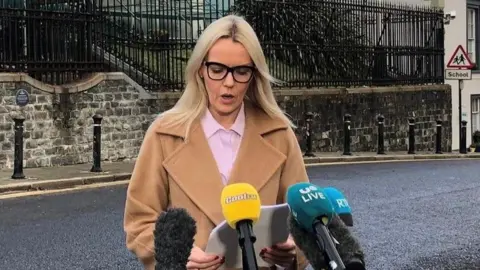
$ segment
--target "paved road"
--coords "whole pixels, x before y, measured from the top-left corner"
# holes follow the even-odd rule
[[[368,269],[374,270],[431,269],[480,269],[480,208],[476,207],[480,202],[479,160],[459,161],[418,162],[325,166],[308,169],[313,182],[322,185],[333,185],[342,189],[346,194],[354,211],[355,231],[368,253]],[[125,187],[114,187],[72,193],[4,200],[0,202],[0,269],[18,270],[111,269],[133,270],[142,268],[124,247],[124,236],[121,228],[125,193]]]

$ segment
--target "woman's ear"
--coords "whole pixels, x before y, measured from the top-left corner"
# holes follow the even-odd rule
[[[253,78],[252,79],[249,83],[245,97],[247,97],[252,101],[256,102],[255,87],[256,89],[256,80],[255,82]]]
[[[204,78],[203,74],[204,74],[205,65],[203,63],[203,61],[199,69],[198,70],[198,74],[201,79],[202,79]]]
[[[251,92],[255,91],[256,83],[255,76],[253,76],[251,80],[248,83],[248,85],[247,92]]]

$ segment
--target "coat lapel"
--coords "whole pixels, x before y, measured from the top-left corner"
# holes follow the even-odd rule
[[[190,134],[190,139],[179,147],[172,155],[166,158],[163,164],[165,168],[173,179],[185,193],[197,206],[214,224],[218,224],[224,220],[220,203],[220,196],[224,186],[216,163],[200,124],[195,121]]]
[[[224,220],[220,202],[221,193],[224,186],[215,160],[199,121],[195,121],[191,128],[189,141],[185,142],[163,161],[163,165],[173,179],[185,193],[212,222],[217,225]],[[284,154],[269,144],[262,136],[267,133],[288,127],[281,120],[271,119],[265,114],[261,113],[251,105],[245,103],[246,118],[245,131],[235,162],[233,166],[228,184],[247,182],[260,191],[279,167],[283,164],[286,158]],[[182,137],[183,128],[173,129],[158,128],[156,132]]]
[[[245,105],[246,117],[246,122],[244,135],[230,176],[229,184],[238,183],[248,183],[255,187],[258,193],[283,163],[286,159],[286,156],[266,141],[263,137],[267,133],[286,128],[286,124],[279,120],[275,119],[270,119],[267,115],[260,112],[251,105]]]

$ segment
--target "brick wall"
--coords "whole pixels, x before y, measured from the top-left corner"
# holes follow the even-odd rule
[[[96,74],[84,82],[68,86],[54,86],[42,84],[23,74],[0,74],[0,168],[13,168],[14,126],[12,118],[16,115],[25,116],[24,153],[24,165],[28,167],[51,166],[92,162],[93,114],[103,114],[102,129],[102,159],[112,161],[135,158],[141,144],[145,130],[158,113],[173,106],[179,93],[157,93],[152,96],[144,91],[140,86],[121,73]],[[444,150],[451,150],[451,97],[449,85],[432,85],[426,86],[387,88],[288,90],[276,91],[279,104],[291,115],[295,123],[299,126],[297,130],[299,141],[304,149],[304,111],[311,110],[314,114],[314,151],[343,151],[343,117],[346,112],[352,114],[352,151],[376,151],[376,116],[380,113],[385,115],[386,151],[406,151],[407,147],[408,117],[413,115],[417,118],[416,147],[418,151],[425,150],[433,151],[435,138],[435,120],[440,119],[444,120],[445,133],[443,142]],[[15,106],[15,92],[22,87],[30,93],[30,104],[24,107]]]

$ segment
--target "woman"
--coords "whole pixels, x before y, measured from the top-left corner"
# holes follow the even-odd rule
[[[278,106],[270,85],[275,80],[269,75],[268,67],[257,36],[249,24],[241,17],[230,15],[217,20],[206,28],[197,42],[186,68],[186,89],[173,108],[161,114],[152,124],[146,133],[130,182],[127,194],[124,225],[127,236],[127,247],[137,255],[147,269],[154,269],[153,232],[155,222],[160,212],[170,207],[179,207],[187,209],[197,223],[197,235],[186,269],[218,269],[223,263],[222,254],[205,254],[204,250],[211,230],[224,219],[220,203],[220,194],[226,184],[246,182],[257,188],[263,205],[284,204],[287,187],[299,181],[306,182],[308,178],[299,146],[290,121]],[[291,239],[271,247],[266,247],[260,251],[262,258],[269,263],[288,269],[304,269],[307,263]]]

